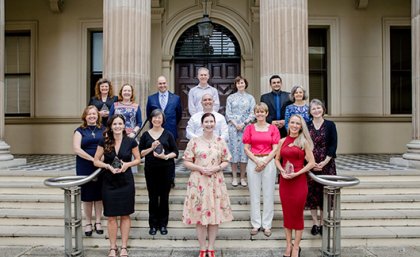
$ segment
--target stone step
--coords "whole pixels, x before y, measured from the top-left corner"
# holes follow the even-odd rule
[[[420,227],[420,219],[416,218],[412,219],[409,218],[405,219],[378,219],[374,220],[368,219],[364,220],[356,219],[341,220],[341,227],[368,227],[383,226],[386,221],[386,226],[413,226]],[[0,225],[13,226],[55,226],[60,227],[64,225],[63,217],[34,218],[30,217],[23,218],[17,217],[8,217],[0,219]],[[222,224],[219,229],[240,228],[246,228],[250,229],[251,227],[249,220],[234,220],[234,221]],[[150,225],[148,225],[147,217],[142,220],[132,220],[132,227],[146,228]],[[170,220],[168,224],[168,228],[181,228],[185,227],[181,220]],[[272,224],[274,229],[278,229],[282,227],[283,223],[283,219],[274,219]],[[309,217],[309,215],[306,215],[305,224],[305,229],[311,230],[312,222]],[[106,218],[102,222],[104,229],[106,229]]]
[[[382,227],[341,227],[341,234],[342,242],[348,239],[357,239],[361,240],[372,239],[390,239],[403,238],[407,239],[414,238],[418,238],[419,227],[393,226],[384,226]],[[40,237],[53,238],[62,238],[64,234],[64,228],[55,226],[14,226],[0,225],[0,238],[5,237],[28,237],[29,235],[34,238]],[[147,227],[141,228],[133,227],[130,232],[129,238],[133,241],[154,239],[160,242],[168,240],[173,241],[196,241],[196,232],[194,226],[186,226],[182,228],[176,228],[168,227],[169,233],[165,236],[158,234],[154,236],[149,235]],[[255,236],[250,236],[250,228],[244,228],[232,227],[228,229],[220,229],[217,237],[218,241],[226,240],[228,241],[245,240],[260,241],[258,240],[276,242],[276,240],[285,240],[284,230],[281,228],[273,228],[271,237],[267,238],[261,233]],[[303,241],[310,240],[319,240],[320,236],[315,236],[310,235],[310,229],[306,228],[303,233]],[[103,236],[94,234],[94,238],[106,239],[106,232]],[[83,240],[88,241],[89,239]]]
[[[400,210],[407,209],[420,209],[420,201],[407,203],[405,202],[386,202],[382,203],[362,202],[343,202],[342,200],[341,207],[344,210],[354,210],[361,209],[365,210],[384,209],[396,209]],[[31,202],[17,201],[11,200],[13,201],[2,201],[0,208],[1,209],[64,209],[64,201]],[[148,210],[148,199],[144,196],[142,200],[137,199],[135,207],[136,210]],[[249,210],[249,205],[238,204],[237,202],[232,201],[232,208],[234,211],[239,210]],[[182,210],[183,206],[183,202],[173,202],[170,206],[170,210]],[[276,200],[275,207],[276,210],[281,210],[281,203]]]
[[[373,210],[341,210],[341,220],[380,220],[403,219],[420,219],[420,209],[386,210],[377,209]],[[64,209],[10,209],[2,208],[0,211],[0,218],[32,218],[47,219],[64,217]],[[237,210],[233,212],[235,220],[242,221],[249,221],[249,210]],[[137,210],[131,216],[133,220],[147,220],[148,216],[148,210]],[[182,210],[171,210],[169,216],[169,220],[174,220],[176,221],[181,220],[182,214]],[[275,209],[274,215],[274,219],[282,219],[282,213],[280,209]],[[310,212],[306,210],[304,214],[305,219],[311,219]]]
[[[410,206],[412,204],[420,202],[420,194],[408,194],[386,195],[368,195],[362,194],[360,195],[351,194],[347,195],[341,195],[341,202],[343,207],[346,203],[374,204],[386,203]],[[37,193],[31,194],[0,194],[0,202],[5,203],[44,203],[59,203],[63,204],[64,198],[63,191],[59,189],[55,189],[57,194],[41,194]],[[230,195],[231,205],[240,205],[247,206],[249,203],[249,196],[243,195],[234,196]],[[170,195],[170,204],[183,204],[185,198],[185,194],[183,195]],[[148,195],[136,195],[136,204],[148,204]],[[281,203],[278,195],[274,198],[275,204]]]

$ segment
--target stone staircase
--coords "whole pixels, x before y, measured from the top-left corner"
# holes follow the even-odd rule
[[[359,178],[361,182],[358,186],[342,189],[342,247],[359,246],[420,246],[420,171],[412,170],[403,171],[351,171],[339,172],[340,175],[351,175]],[[41,245],[60,246],[64,244],[63,193],[61,189],[50,188],[43,185],[44,179],[56,176],[73,175],[73,171],[61,172],[29,171],[0,171],[0,245]],[[188,173],[182,172],[177,174],[177,186],[171,193],[169,232],[168,236],[149,236],[148,231],[147,192],[143,174],[136,174],[136,211],[132,216],[132,229],[129,243],[131,247],[148,247],[152,248],[171,247],[198,247],[194,227],[182,224],[181,217]],[[281,204],[276,190],[275,213],[272,236],[268,239],[261,233],[254,237],[250,236],[248,188],[230,186],[230,174],[225,175],[233,208],[235,221],[221,225],[218,236],[217,247],[224,248],[275,248],[284,247],[285,243],[282,222]],[[302,243],[302,247],[321,247],[321,237],[310,235],[311,222],[309,212],[305,212],[305,229]],[[84,238],[84,245],[90,247],[108,247],[108,242],[105,235],[94,235],[90,238]],[[103,222],[104,228],[107,222]]]

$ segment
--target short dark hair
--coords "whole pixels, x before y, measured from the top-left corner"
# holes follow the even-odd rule
[[[242,80],[243,80],[246,86],[245,87],[246,90],[248,87],[248,83],[247,79],[246,79],[243,77],[239,75],[239,77],[238,75],[235,79],[235,88],[237,91],[236,84]]]
[[[213,117],[214,121],[216,121],[216,120],[215,116],[211,113],[204,113],[201,118],[201,124],[203,124],[204,119],[210,116]]]
[[[162,126],[164,125],[166,120],[164,112],[160,109],[155,109],[151,112],[150,117],[150,124],[151,122],[153,117],[157,117],[158,115],[162,115]],[[152,127],[152,124],[151,125]]]
[[[269,80],[270,86],[273,79],[280,79],[280,83],[282,83],[282,79],[281,78],[279,75],[272,75]]]

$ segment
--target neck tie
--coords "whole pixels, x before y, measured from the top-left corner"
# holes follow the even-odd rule
[[[276,110],[276,120],[280,120],[281,112],[280,96],[279,94],[275,94]]]
[[[162,110],[165,110],[167,103],[167,99],[166,94],[162,94],[160,100],[161,98],[160,104],[162,108]]]

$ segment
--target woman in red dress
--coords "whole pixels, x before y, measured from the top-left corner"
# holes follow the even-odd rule
[[[300,256],[300,249],[299,245],[302,237],[304,226],[304,209],[308,191],[307,182],[305,173],[311,170],[315,165],[313,153],[313,143],[310,136],[304,119],[300,115],[296,114],[291,116],[288,125],[288,136],[280,140],[279,144],[280,148],[275,159],[275,163],[281,174],[280,179],[280,197],[282,205],[284,223],[283,225],[287,243],[285,252],[283,257],[295,257]],[[293,246],[292,244],[292,231],[295,230],[295,238]],[[307,163],[305,164],[305,159]]]

